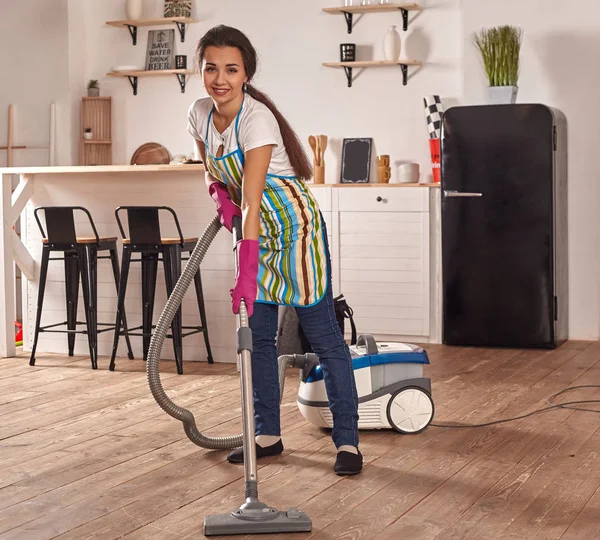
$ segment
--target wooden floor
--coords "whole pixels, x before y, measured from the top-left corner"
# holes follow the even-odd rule
[[[303,421],[294,400],[298,374],[288,377],[282,414],[285,454],[259,463],[259,492],[262,500],[283,510],[295,505],[313,520],[312,534],[279,535],[275,538],[324,539],[540,539],[589,540],[600,538],[600,414],[560,409],[521,420],[482,428],[454,429],[431,427],[419,435],[405,436],[391,432],[360,432],[366,467],[359,476],[342,478],[333,474],[334,449],[328,434]],[[226,453],[200,449],[187,439],[180,423],[163,413],[148,391],[143,362],[120,360],[117,373],[107,371],[107,358],[101,358],[99,371],[91,371],[88,359],[39,354],[37,366],[29,368],[27,358],[0,359],[0,539],[202,539],[204,515],[228,512],[243,501],[243,468],[225,462]],[[492,350],[427,346],[432,363],[425,371],[432,379],[437,422],[477,423],[521,414],[545,406],[548,396],[571,385],[600,385],[600,343],[570,342],[553,351]],[[188,363],[184,376],[177,376],[171,363],[163,364],[163,383],[172,399],[193,411],[201,431],[215,436],[240,432],[239,380],[233,366]],[[593,388],[570,392],[565,399],[600,399],[600,392]]]

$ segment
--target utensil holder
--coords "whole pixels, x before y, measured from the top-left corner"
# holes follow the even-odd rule
[[[314,179],[313,177],[314,184],[324,184],[325,182],[325,166],[316,166],[315,164],[314,169]]]

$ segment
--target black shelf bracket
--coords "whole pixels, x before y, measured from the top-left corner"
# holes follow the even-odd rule
[[[134,96],[137,95],[138,83],[138,77],[136,76],[129,76],[130,75],[127,76],[131,85],[133,89],[133,94]]]
[[[137,43],[137,26],[127,24],[126,27],[127,26],[131,35],[133,44],[135,46]]]
[[[352,73],[353,69],[352,67],[344,66],[343,65],[346,75],[347,79],[348,87],[352,87]]]
[[[348,12],[342,12],[344,15],[346,20],[347,26],[347,30],[348,34],[352,34],[353,22],[353,14]]]
[[[407,80],[408,66],[405,64],[400,64],[400,67],[402,71],[403,79],[403,85],[406,86],[407,84]]]
[[[403,30],[406,31],[407,31],[408,27],[408,10],[401,8],[402,17],[403,21]]]
[[[176,74],[181,88],[181,92],[184,93],[185,93],[186,81],[186,75],[184,74],[178,74],[180,73]]]
[[[185,23],[177,22],[176,22],[180,35],[181,40],[182,44],[185,40],[186,27]]]

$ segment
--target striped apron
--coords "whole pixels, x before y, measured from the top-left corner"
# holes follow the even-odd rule
[[[318,303],[325,294],[328,282],[327,252],[325,245],[325,234],[321,214],[316,200],[303,181],[296,177],[267,174],[260,211],[258,290],[257,302],[269,303],[299,307],[306,307]],[[241,202],[244,156],[238,145],[235,151],[221,157],[214,156],[210,153],[209,135],[214,107],[210,113],[207,124],[205,152],[207,170],[213,177],[227,186],[234,202],[240,206]],[[238,142],[238,126],[242,107],[235,120],[235,135]]]

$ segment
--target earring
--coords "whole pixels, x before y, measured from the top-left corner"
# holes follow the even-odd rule
[[[247,93],[247,85],[245,82],[243,85],[243,92],[246,93]]]

